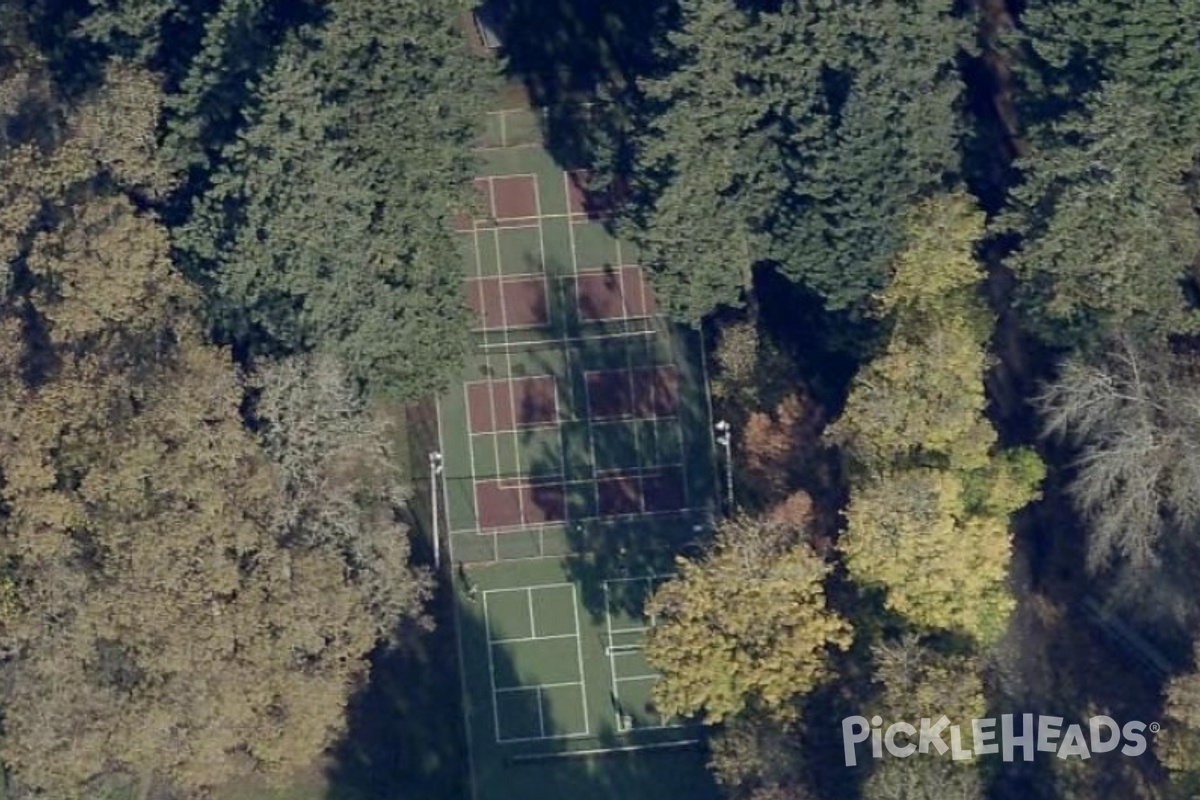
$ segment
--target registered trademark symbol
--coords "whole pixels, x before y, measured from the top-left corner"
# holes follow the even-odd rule
[[[1160,723],[1156,722],[1151,722],[1148,727],[1150,732],[1153,734],[1157,734],[1160,731],[1161,727]]]

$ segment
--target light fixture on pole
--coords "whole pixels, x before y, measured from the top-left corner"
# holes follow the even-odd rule
[[[731,446],[732,440],[732,427],[726,420],[722,419],[715,423],[714,428],[717,433],[716,442],[723,447],[725,456],[727,508],[730,515],[734,513],[734,499]]]
[[[438,500],[439,478],[443,471],[443,458],[441,453],[437,451],[429,452],[431,499],[431,513],[433,533],[433,550],[436,570],[440,566],[439,504]]]

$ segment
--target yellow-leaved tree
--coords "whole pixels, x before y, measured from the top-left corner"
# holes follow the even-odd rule
[[[1014,603],[1005,585],[1010,556],[1009,516],[1034,499],[1044,471],[1036,455],[1026,450],[1002,450],[985,412],[984,374],[990,359],[987,347],[994,322],[981,293],[982,271],[972,252],[984,229],[984,216],[964,194],[936,197],[915,207],[907,220],[907,246],[895,261],[893,279],[879,298],[879,312],[890,328],[886,348],[855,379],[843,415],[831,431],[848,456],[852,488],[841,545],[852,577],[862,585],[885,588],[887,606],[922,627],[953,630],[987,640],[999,633]]]
[[[678,578],[662,586],[647,605],[647,613],[658,622],[647,640],[646,657],[664,676],[656,685],[655,700],[660,712],[668,716],[700,716],[706,723],[717,723],[749,709],[787,717],[789,700],[812,689],[827,674],[829,649],[849,646],[850,626],[826,605],[824,582],[830,568],[798,537],[794,526],[744,518],[725,522],[706,556],[695,560],[680,558]]]

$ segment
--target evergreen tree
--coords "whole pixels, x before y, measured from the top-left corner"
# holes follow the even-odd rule
[[[671,68],[643,86],[648,106],[642,129],[633,133],[632,171],[638,184],[630,231],[647,249],[660,293],[680,318],[696,321],[717,306],[738,304],[754,267],[773,266],[823,296],[830,308],[863,311],[870,294],[883,286],[887,264],[900,244],[898,219],[906,203],[953,180],[958,171],[959,103],[961,88],[954,61],[969,36],[969,24],[953,15],[949,1],[806,3],[790,0],[773,4],[736,3],[731,0],[689,0],[683,3],[683,23],[661,58]]]
[[[1194,111],[1200,106],[1200,89],[1194,77],[1200,72],[1200,3],[1195,0],[1139,0],[1135,2],[1112,2],[1108,0],[1029,0],[1022,16],[1023,69],[1018,72],[1027,84],[1023,95],[1029,120],[1036,123],[1054,121],[1069,109],[1080,110],[1084,100],[1110,81],[1129,85],[1146,105],[1153,106],[1162,119],[1153,139],[1172,146],[1193,145],[1200,139],[1200,120]]]
[[[450,213],[461,206],[473,167],[468,147],[488,83],[482,63],[469,54],[449,8],[415,1],[336,0],[322,25],[301,29],[284,47],[275,66],[256,92],[256,109],[238,139],[228,147],[211,189],[198,201],[193,219],[179,235],[179,244],[201,268],[210,269],[219,324],[232,338],[255,349],[282,352],[314,349],[335,355],[369,389],[411,399],[438,388],[457,370],[467,342],[467,312],[461,296],[461,256],[451,234]]]
[[[1005,226],[1021,234],[1020,246],[1009,262],[1019,278],[1018,300],[1028,325],[1048,343],[1090,349],[1103,347],[1107,338],[1119,331],[1146,337],[1194,331],[1200,319],[1186,304],[1184,286],[1200,253],[1200,224],[1183,179],[1199,149],[1175,147],[1162,133],[1166,125],[1161,106],[1147,104],[1133,85],[1109,84],[1087,99],[1084,111],[1066,116],[1037,137],[1032,154],[1018,162],[1023,181],[1012,190]]]
[[[1017,297],[1026,323],[1040,338],[1056,346],[1100,351],[1109,337],[1123,333],[1160,340],[1166,335],[1195,331],[1198,319],[1185,300],[1184,285],[1195,281],[1194,267],[1200,252],[1200,223],[1196,216],[1196,159],[1200,154],[1200,90],[1194,78],[1200,68],[1200,3],[1195,0],[1147,0],[1135,3],[1096,0],[1032,1],[1023,16],[1023,32],[1012,40],[1030,154],[1017,165],[1022,180],[1013,189],[1003,227],[1021,237],[1010,263],[1020,280]]]

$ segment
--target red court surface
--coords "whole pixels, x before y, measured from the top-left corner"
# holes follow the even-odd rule
[[[673,364],[655,367],[587,372],[586,378],[588,393],[590,418],[596,420],[631,418],[671,417],[677,412],[679,397],[679,382],[677,369]]]
[[[498,220],[505,220],[538,217],[538,203],[536,182],[534,176],[526,175],[509,176],[492,178],[493,216]]]
[[[566,515],[565,490],[560,482],[527,483],[519,485],[508,485],[499,480],[481,480],[474,483],[478,526],[482,529],[508,528],[563,521]]]
[[[548,324],[549,316],[545,278],[538,276],[530,277],[503,278],[499,277],[473,278],[467,280],[467,293],[469,305],[479,321],[478,327],[485,330],[502,330],[508,328],[521,328],[540,327]]]
[[[520,428],[557,424],[559,415],[554,376],[535,376],[509,380],[473,382],[466,385],[470,433],[490,433],[511,431]]]
[[[659,311],[653,293],[646,280],[643,269],[639,266],[623,266],[614,269],[579,273],[576,278],[576,299],[581,319],[588,321],[600,321],[649,317]]]
[[[686,494],[683,474],[681,469],[660,470],[657,474],[643,477],[642,482],[642,490],[644,498],[645,512],[665,512],[681,510],[686,507]]]
[[[600,516],[609,516],[629,514],[670,512],[685,508],[685,495],[682,470],[671,468],[644,475],[614,475],[597,479],[598,501],[598,512]]]

